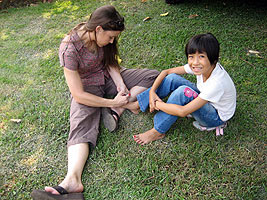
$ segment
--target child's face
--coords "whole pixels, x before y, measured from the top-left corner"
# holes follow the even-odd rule
[[[210,75],[214,68],[214,65],[211,65],[211,64],[207,56],[206,52],[202,52],[202,53],[197,52],[193,54],[188,54],[188,63],[191,69],[194,73],[196,75],[202,75],[204,79],[204,81],[209,78]]]

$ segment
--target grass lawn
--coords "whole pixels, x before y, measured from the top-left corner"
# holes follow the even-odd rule
[[[200,132],[192,126],[192,119],[180,118],[164,139],[142,147],[136,144],[132,138],[133,134],[140,133],[153,127],[153,113],[142,113],[136,116],[127,111],[122,115],[119,130],[111,134],[101,126],[100,135],[97,146],[90,156],[83,172],[84,194],[87,199],[144,200],[191,199],[267,199],[266,184],[266,81],[267,69],[266,65],[267,23],[266,8],[250,4],[234,3],[230,1],[187,1],[178,5],[168,5],[162,0],[148,0],[144,2],[140,0],[82,0],[64,1],[60,0],[52,2],[20,8],[12,8],[0,12],[0,153],[0,200],[30,200],[30,194],[33,189],[42,189],[47,185],[52,186],[58,184],[64,177],[67,170],[66,147],[69,125],[69,94],[62,69],[59,65],[58,48],[61,40],[68,31],[81,21],[86,21],[93,9],[106,4],[113,4],[126,20],[126,31],[122,33],[119,42],[120,54],[123,66],[130,68],[148,68],[160,70],[185,64],[184,47],[189,38],[196,34],[210,32],[214,34],[221,44],[220,62],[230,74],[236,85],[237,93],[237,107],[236,114],[230,121],[223,137],[216,138],[213,132]],[[152,17],[147,21],[142,21],[146,17]],[[167,12],[168,16],[159,16]],[[15,123],[13,119],[22,120]],[[187,77],[194,81],[195,77]]]

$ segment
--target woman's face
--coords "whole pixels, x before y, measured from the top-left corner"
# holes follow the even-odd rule
[[[99,25],[96,29],[96,41],[98,46],[101,47],[108,45],[110,43],[112,44],[115,38],[119,36],[118,35],[122,32],[120,31],[108,31],[102,30],[104,29],[100,26]]]

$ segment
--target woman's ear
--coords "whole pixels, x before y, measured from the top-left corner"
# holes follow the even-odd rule
[[[100,32],[104,31],[102,27],[101,26],[97,26],[95,30],[97,31],[95,32]]]

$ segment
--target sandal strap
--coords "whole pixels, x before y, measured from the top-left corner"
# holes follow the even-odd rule
[[[117,117],[117,121],[119,121],[120,117],[117,112],[116,112],[111,109],[109,110],[111,110],[111,114],[116,116]]]
[[[68,194],[68,193],[63,187],[59,186],[54,186],[53,188],[58,191],[61,195]]]

